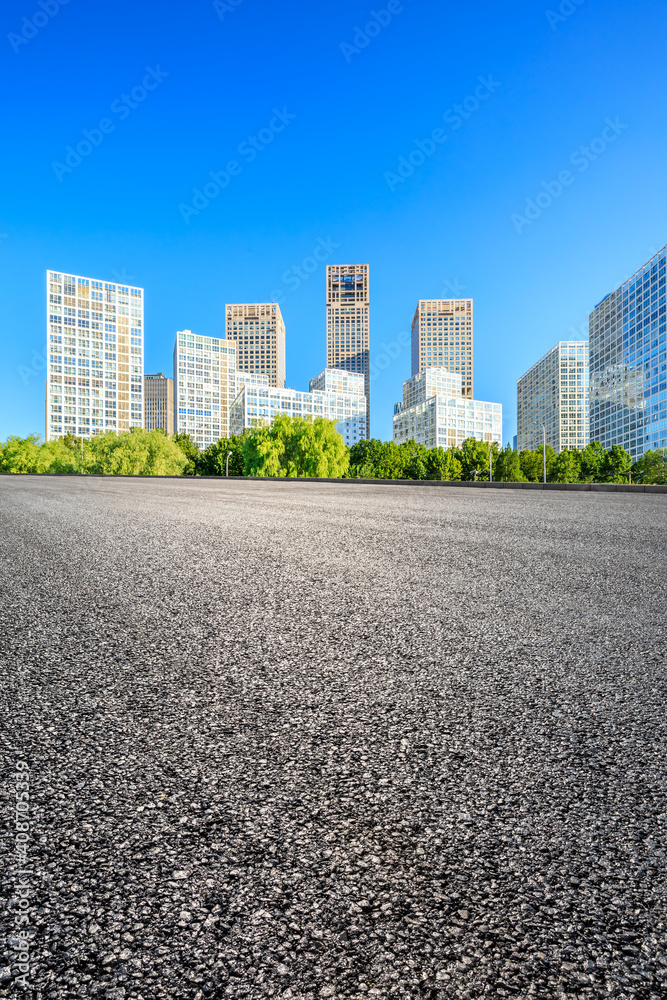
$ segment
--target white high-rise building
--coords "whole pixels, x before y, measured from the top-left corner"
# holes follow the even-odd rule
[[[278,303],[255,303],[253,304],[227,304],[226,309],[226,338],[237,344],[237,365],[239,370],[258,375],[266,375],[271,386],[284,388],[286,383],[286,364],[285,325]]]
[[[502,405],[470,399],[462,395],[462,379],[460,375],[443,368],[429,367],[403,383],[403,401],[396,404],[393,421],[393,441],[399,444],[412,440],[429,448],[460,446],[466,438],[473,438],[491,444],[495,442],[502,447]]]
[[[244,373],[237,373],[237,395],[231,407],[230,425],[232,434],[240,435],[244,430],[263,425],[270,425],[277,416],[282,415],[293,417],[322,417],[336,422],[336,427],[348,447],[367,437],[366,420],[366,399],[364,395],[364,375],[328,369],[310,381],[310,392],[273,387],[269,385],[266,376],[251,376]]]
[[[327,368],[344,370],[363,375],[367,409],[367,436],[370,437],[370,312],[369,265],[327,265]]]
[[[120,432],[143,426],[144,314],[144,289],[56,271],[47,271],[47,340],[48,374],[46,390],[46,440],[53,440],[69,432],[87,438],[108,431]]]
[[[460,374],[462,381],[462,395],[472,399],[474,394],[473,363],[473,299],[435,299],[419,301],[413,320],[411,334],[411,372],[413,376],[431,367],[439,367]]]
[[[589,388],[588,341],[560,341],[525,373],[517,382],[517,446],[519,451],[541,449],[544,441],[542,424],[546,433],[546,442],[557,454],[562,450],[583,449],[589,442]]]
[[[196,335],[188,330],[177,333],[174,355],[174,369],[175,417],[176,433],[189,434],[202,450],[221,439],[229,436],[229,409],[236,393],[236,344],[223,338],[214,338]]]

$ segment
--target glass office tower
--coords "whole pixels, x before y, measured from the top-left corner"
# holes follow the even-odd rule
[[[590,367],[590,440],[599,440],[607,450],[614,444],[621,445],[635,460],[648,450],[667,447],[666,268],[667,246],[663,248],[620,287],[605,297],[595,308],[589,318]]]

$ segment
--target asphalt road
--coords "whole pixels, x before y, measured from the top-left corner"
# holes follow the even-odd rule
[[[561,997],[663,1000],[667,994],[667,724],[665,643],[667,500],[664,496],[258,483],[0,478],[0,603],[3,770],[3,886],[7,899],[0,996],[19,995],[15,945],[20,913],[30,914],[29,985],[35,998],[402,998]],[[25,765],[30,798],[27,876],[17,874],[15,791]]]

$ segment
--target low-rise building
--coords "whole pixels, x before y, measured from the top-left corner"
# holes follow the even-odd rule
[[[292,389],[283,389],[270,385],[267,377],[237,372],[236,381],[237,394],[230,410],[230,430],[232,435],[241,435],[244,430],[263,425],[270,425],[276,417],[283,414],[292,417],[322,417],[336,422],[336,427],[348,447],[367,437],[366,408],[366,398],[364,392],[364,375],[341,370],[327,369],[310,382],[311,391],[306,392]]]
[[[413,440],[430,448],[460,446],[466,438],[475,438],[490,444],[495,443],[502,447],[502,404],[476,400],[462,396],[463,375],[442,368],[430,367],[420,372],[404,382],[402,402],[396,404],[393,421],[393,439],[398,444]]]

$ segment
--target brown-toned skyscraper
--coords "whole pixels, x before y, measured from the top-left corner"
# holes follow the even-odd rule
[[[413,320],[411,341],[412,347],[411,371],[412,377],[430,367],[439,367],[462,375],[462,395],[473,399],[473,299],[436,299],[432,300],[420,300]]]
[[[366,436],[370,439],[370,371],[369,348],[369,265],[327,265],[327,368],[343,370],[363,374],[367,404]]]
[[[162,429],[170,437],[174,432],[174,381],[161,373],[144,375],[144,426],[147,431]]]
[[[279,305],[275,303],[256,303],[252,304],[227,304],[226,309],[226,339],[237,343],[237,370],[268,377],[270,386],[284,388],[286,383],[285,326]]]

